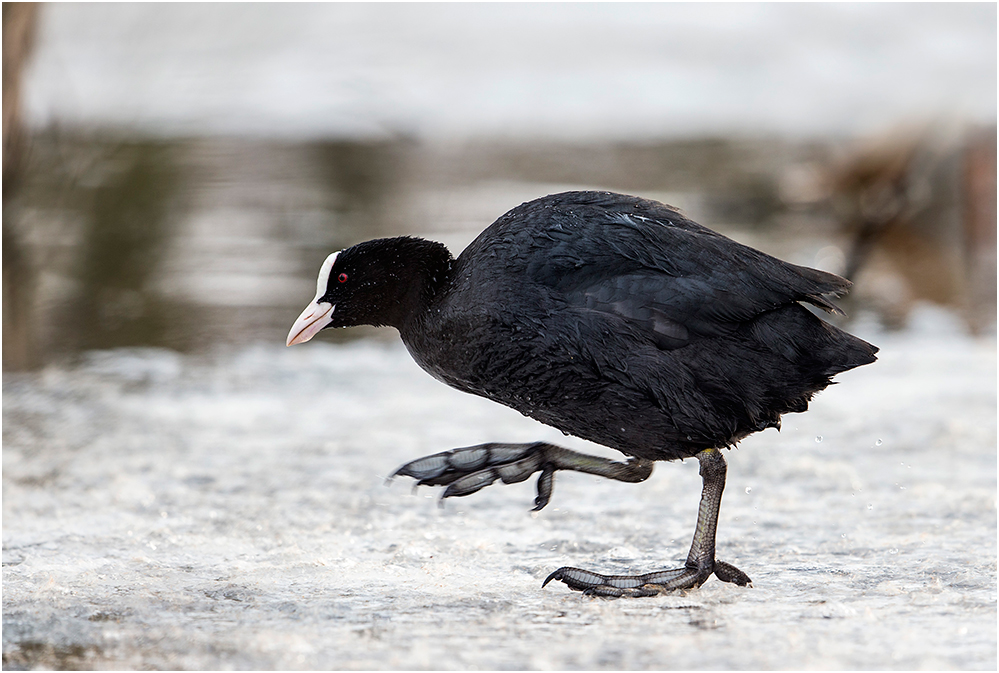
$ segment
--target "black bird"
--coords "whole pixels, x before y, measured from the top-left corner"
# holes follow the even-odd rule
[[[447,486],[442,498],[469,495],[496,481],[519,482],[539,471],[535,511],[549,503],[556,470],[574,470],[632,483],[649,478],[655,461],[697,457],[704,486],[692,545],[684,567],[637,576],[608,576],[565,566],[546,578],[560,580],[573,589],[604,596],[642,596],[699,586],[714,573],[722,581],[748,585],[748,575],[715,557],[716,524],[727,467],[720,450],[757,431],[779,426],[782,413],[805,411],[813,394],[825,388],[833,375],[874,361],[877,348],[816,318],[801,302],[835,313],[842,312],[825,297],[844,295],[851,282],[829,273],[790,264],[733,241],[690,220],[671,207],[650,200],[606,192],[566,192],[527,202],[508,212],[480,234],[455,260],[441,243],[410,237],[372,240],[330,255],[320,269],[316,297],[290,330],[288,346],[307,341],[322,329],[366,324],[395,326],[418,365],[453,388],[490,398],[564,432],[616,449],[630,457],[624,463],[590,456],[549,444],[486,444],[443,452],[410,462],[395,471],[426,485]]]

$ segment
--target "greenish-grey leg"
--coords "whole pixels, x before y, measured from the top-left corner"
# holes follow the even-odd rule
[[[653,462],[634,458],[621,462],[584,454],[543,442],[526,444],[511,444],[489,443],[442,452],[409,462],[398,469],[389,478],[408,476],[417,480],[417,485],[447,486],[440,498],[467,496],[499,480],[505,483],[517,483],[527,479],[536,472],[540,472],[537,485],[538,494],[533,511],[540,510],[548,504],[554,485],[554,473],[559,470],[572,470],[626,482],[642,482],[652,474]]]
[[[654,462],[635,458],[620,462],[584,454],[546,443],[538,442],[529,444],[485,444],[438,453],[405,464],[388,477],[407,476],[417,479],[417,485],[447,486],[440,499],[469,495],[499,480],[505,483],[519,483],[540,471],[534,510],[540,510],[549,502],[554,484],[554,473],[558,470],[572,470],[627,482],[642,482],[651,475]],[[650,596],[699,586],[713,574],[723,581],[744,586],[750,584],[750,578],[732,565],[714,559],[718,515],[727,472],[725,460],[719,450],[709,449],[697,454],[703,486],[694,538],[684,567],[634,576],[608,576],[577,568],[563,567],[552,573],[545,581],[560,580],[572,589],[599,596],[618,597]]]
[[[743,586],[750,584],[750,578],[732,565],[715,560],[715,542],[719,510],[727,472],[726,462],[718,449],[708,449],[697,454],[703,486],[696,527],[691,547],[684,567],[634,576],[608,576],[572,567],[563,567],[552,573],[545,581],[544,585],[553,580],[560,580],[572,589],[595,595],[613,597],[629,597],[652,596],[661,593],[698,587],[714,573],[721,581],[730,582]]]

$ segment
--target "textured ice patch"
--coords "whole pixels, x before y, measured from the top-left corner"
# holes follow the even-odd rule
[[[419,370],[399,343],[265,345],[197,357],[152,350],[91,353],[76,367],[51,367],[35,375],[3,375],[4,667],[133,668],[935,668],[996,668],[996,344],[949,332],[943,339],[916,328],[900,334],[863,334],[881,347],[879,363],[847,373],[813,400],[809,413],[786,415],[782,430],[758,433],[727,454],[730,475],[720,518],[718,556],[749,573],[755,587],[744,589],[713,580],[687,594],[614,601],[589,598],[540,581],[561,564],[612,573],[645,572],[682,565],[690,542],[700,490],[696,461],[660,465],[643,484],[616,483],[577,473],[558,474],[552,503],[532,517],[534,484],[496,485],[436,507],[438,489],[422,488],[415,494],[403,478],[386,488],[383,479],[401,464],[428,453],[490,441],[547,441],[612,457],[614,452],[566,437],[489,401],[452,391]]]

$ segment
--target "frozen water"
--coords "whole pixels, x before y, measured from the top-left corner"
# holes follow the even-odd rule
[[[802,415],[785,416],[782,431],[754,435],[729,454],[729,481],[720,521],[719,556],[749,573],[755,586],[742,588],[712,580],[690,593],[631,600],[592,599],[540,581],[563,563],[610,572],[646,571],[681,564],[691,536],[700,487],[696,461],[659,465],[650,480],[637,486],[560,472],[550,506],[532,516],[533,484],[497,485],[438,509],[433,488],[412,492],[405,478],[386,488],[383,479],[402,463],[431,452],[487,441],[546,440],[611,456],[615,453],[574,440],[490,402],[452,391],[419,370],[398,342],[313,343],[290,349],[271,344],[200,357],[146,349],[91,353],[77,365],[52,366],[36,374],[3,375],[3,667],[463,669],[797,668],[996,669],[996,343],[917,323],[906,333],[865,335],[882,347],[879,363],[845,374]]]

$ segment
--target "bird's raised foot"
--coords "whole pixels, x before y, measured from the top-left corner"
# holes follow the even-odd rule
[[[541,471],[538,481],[534,511],[542,509],[549,502],[554,484],[554,467],[545,464],[545,443],[521,444],[509,444],[489,443],[475,446],[455,449],[427,456],[407,463],[399,468],[389,477],[389,482],[396,476],[408,476],[417,480],[416,485],[447,486],[440,499],[470,495],[499,480],[507,484],[520,482],[529,478],[534,472]]]
[[[571,567],[562,567],[550,574],[543,583],[543,587],[553,580],[561,581],[571,589],[590,595],[605,597],[644,597],[699,587],[714,573],[721,581],[736,583],[740,586],[751,585],[751,580],[746,574],[727,563],[715,562],[713,572],[703,568],[687,567],[632,576],[626,575],[605,575]]]
[[[440,499],[469,495],[499,480],[509,484],[523,481],[539,471],[534,511],[542,509],[550,500],[554,485],[554,475],[557,470],[570,470],[592,474],[620,481],[635,483],[646,480],[653,470],[651,461],[634,458],[621,462],[584,454],[543,442],[520,444],[489,443],[442,452],[412,461],[399,468],[389,477],[389,481],[397,475],[408,476],[417,480],[417,485],[447,486]]]

